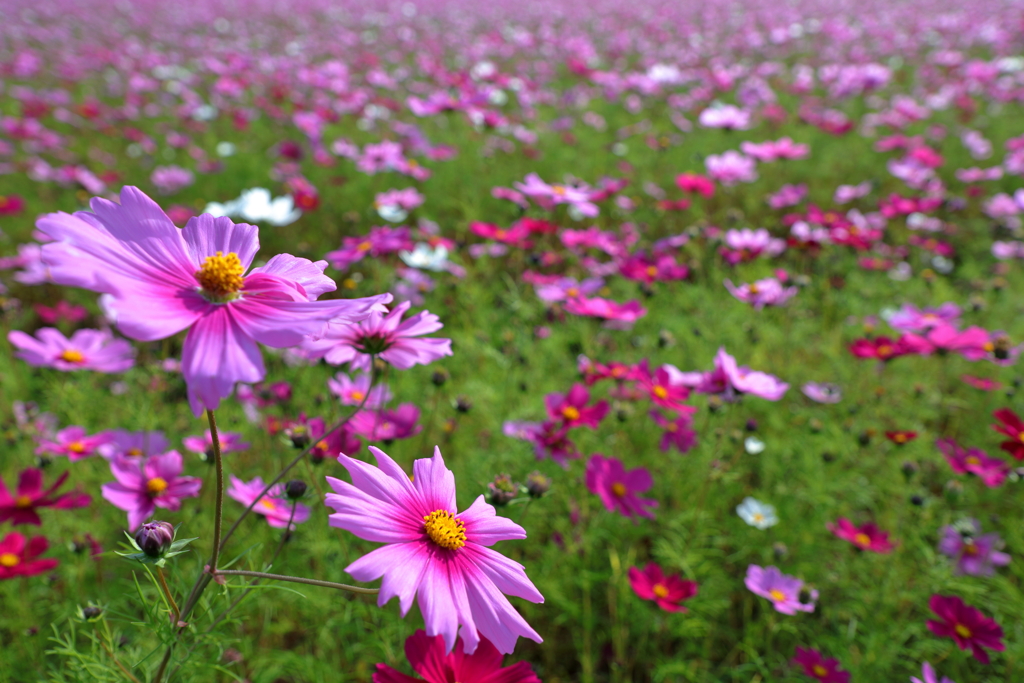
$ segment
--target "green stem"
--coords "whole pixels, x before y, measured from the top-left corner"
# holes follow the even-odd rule
[[[281,575],[243,570],[218,570],[216,575],[225,576],[242,576],[253,577],[263,579],[284,581],[344,590],[360,594],[374,595],[379,593],[379,589],[373,588],[366,588],[308,578],[285,575]]]
[[[212,555],[209,564],[211,572],[216,571],[221,545],[224,488],[223,479],[223,470],[221,446],[213,409],[206,409],[210,429],[216,470],[216,485],[215,522]]]

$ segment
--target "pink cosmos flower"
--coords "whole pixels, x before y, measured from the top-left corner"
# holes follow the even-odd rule
[[[746,228],[739,230],[733,229],[726,232],[725,237],[725,246],[719,250],[722,255],[730,265],[751,261],[763,255],[767,257],[775,257],[786,250],[786,241],[780,238],[774,238],[767,229],[761,228],[754,230]]]
[[[995,572],[995,567],[1008,565],[1011,559],[1009,555],[1000,551],[1004,544],[998,533],[981,534],[981,524],[975,519],[971,519],[943,527],[941,531],[942,535],[938,547],[939,552],[955,560],[957,564],[953,573],[977,576],[992,576]]]
[[[677,416],[667,417],[660,412],[652,409],[649,414],[656,424],[665,430],[659,444],[660,451],[666,452],[673,446],[681,453],[685,454],[697,444],[697,434],[692,428],[692,415],[686,411]]]
[[[502,244],[518,248],[527,248],[533,244],[527,240],[531,233],[527,224],[520,222],[515,223],[508,229],[502,228],[494,224],[474,221],[469,224],[470,231],[474,234],[484,238],[494,240]]]
[[[565,306],[565,310],[570,313],[576,315],[600,318],[606,320],[606,326],[613,327],[617,329],[628,329],[640,318],[646,315],[647,310],[640,305],[639,301],[633,300],[620,304],[611,300],[598,297],[589,298],[577,297],[568,300]]]
[[[308,506],[291,501],[284,497],[284,486],[280,484],[275,485],[261,498],[259,497],[266,485],[260,477],[256,477],[247,483],[231,474],[230,479],[230,485],[226,491],[227,495],[247,507],[258,500],[252,508],[253,512],[264,515],[271,527],[295,529],[295,525],[305,522],[310,517],[310,510]]]
[[[736,299],[752,305],[756,311],[766,306],[778,306],[783,304],[798,293],[798,287],[785,287],[777,278],[771,277],[748,284],[742,284],[738,287],[734,286],[731,280],[727,279],[724,282],[726,288]]]
[[[837,659],[831,658],[825,659],[819,651],[812,648],[804,648],[797,646],[796,655],[791,662],[802,667],[806,675],[822,683],[849,683],[851,673],[839,670],[840,663]]]
[[[915,677],[911,677],[911,683],[956,683],[946,676],[942,676],[941,682],[938,678],[935,670],[930,663],[924,662],[922,666],[922,674],[923,680]]]
[[[110,442],[112,437],[108,431],[89,436],[84,428],[79,426],[70,426],[56,433],[52,439],[41,439],[35,453],[40,455],[45,454],[63,456],[67,456],[71,463],[91,456],[97,453],[100,447]]]
[[[735,185],[740,182],[755,182],[758,178],[755,160],[733,150],[729,150],[720,155],[708,155],[705,160],[705,165],[710,177],[727,187]]]
[[[923,355],[928,355],[939,352],[951,352],[958,353],[968,360],[978,360],[984,357],[987,351],[986,347],[990,342],[990,336],[987,331],[977,326],[973,326],[961,331],[946,323],[940,323],[928,329],[923,335],[909,334],[904,335],[901,340],[911,352]]]
[[[838,403],[841,399],[841,391],[838,385],[827,383],[808,382],[803,385],[801,390],[804,395],[816,402],[830,404]]]
[[[886,322],[893,328],[901,332],[922,332],[943,324],[956,328],[960,323],[961,308],[954,303],[948,301],[936,308],[926,308],[920,309],[910,304],[905,304],[900,310],[888,317]]]
[[[53,493],[61,487],[70,474],[66,471],[47,489],[43,490],[42,469],[30,468],[21,471],[15,495],[13,497],[0,477],[0,523],[9,520],[15,525],[26,524],[41,526],[41,520],[36,510],[42,507],[53,507],[59,509],[71,509],[89,506],[92,497],[84,493],[72,492],[57,496]]]
[[[965,449],[950,438],[936,440],[936,446],[946,458],[953,471],[957,473],[967,473],[977,475],[987,487],[993,488],[999,486],[1006,480],[1011,468],[1009,463],[997,458],[992,458],[984,451],[978,448]]]
[[[681,603],[697,594],[698,588],[696,582],[683,579],[677,574],[666,576],[661,567],[657,564],[652,562],[647,564],[643,571],[636,567],[631,567],[628,572],[630,584],[637,596],[644,600],[654,601],[661,609],[670,612],[682,613],[688,610]]]
[[[48,325],[56,324],[61,321],[67,321],[73,323],[79,322],[85,319],[88,315],[88,311],[84,307],[68,303],[67,301],[61,300],[53,307],[49,307],[42,304],[35,304],[33,307],[42,322]]]
[[[36,223],[39,231],[56,241],[42,248],[54,282],[109,293],[120,331],[138,341],[155,341],[188,329],[182,356],[182,371],[187,384],[190,406],[197,417],[205,409],[216,409],[222,399],[230,395],[236,382],[255,382],[263,379],[266,371],[256,342],[279,348],[296,346],[308,335],[319,333],[329,320],[360,321],[392,298],[387,294],[363,299],[315,301],[322,294],[337,287],[322,273],[327,264],[281,254],[245,275],[259,248],[258,228],[205,214],[190,220],[184,229],[178,230],[158,205],[135,187],[124,187],[118,204],[98,197],[91,201],[92,212],[47,214]]]
[[[176,450],[165,454],[152,456],[146,459],[121,457],[111,461],[111,471],[117,481],[104,484],[101,489],[104,498],[116,507],[128,512],[128,530],[133,531],[154,512],[156,506],[175,511],[180,509],[182,498],[198,496],[202,481],[194,477],[181,477],[182,457]]]
[[[189,451],[202,455],[208,458],[213,458],[213,438],[210,430],[206,430],[204,436],[188,436],[182,439],[183,446]],[[252,444],[242,441],[242,434],[227,432],[218,432],[218,439],[221,453],[239,452],[249,449]]]
[[[764,568],[752,564],[748,566],[745,584],[748,589],[757,595],[771,600],[775,609],[784,614],[792,615],[798,611],[813,612],[815,607],[814,602],[818,596],[818,591],[812,589],[809,594],[809,602],[805,603],[800,602],[803,585],[803,581],[794,577],[782,574],[778,568],[771,566]]]
[[[386,192],[379,193],[375,196],[374,205],[378,209],[383,206],[395,206],[406,211],[409,211],[423,204],[425,197],[415,188],[410,187],[399,190],[393,189]]]
[[[639,253],[632,256],[619,265],[619,271],[624,277],[650,285],[657,281],[669,281],[687,279],[690,270],[684,265],[678,263],[673,255],[665,254],[656,254],[650,257],[645,253]]]
[[[455,681],[465,681],[471,683],[541,683],[528,662],[521,662],[502,668],[502,655],[488,639],[482,638],[475,652],[471,654],[464,653],[464,641],[460,639],[452,651],[448,652],[442,635],[430,637],[422,630],[417,630],[405,642],[405,652],[413,671],[420,675],[422,679],[405,675],[382,663],[377,664],[371,683],[451,683]]]
[[[412,479],[386,454],[371,446],[378,467],[341,455],[338,459],[352,477],[352,484],[328,476],[327,482],[335,492],[326,495],[326,504],[336,511],[329,516],[330,525],[347,530],[365,540],[387,544],[347,566],[346,571],[359,581],[371,581],[383,576],[378,602],[382,606],[397,595],[403,617],[417,597],[428,636],[442,635],[448,652],[454,648],[457,635],[461,635],[466,653],[473,654],[483,638],[489,640],[499,652],[511,654],[520,635],[542,643],[541,638],[509,603],[505,593],[538,603],[544,599],[525,574],[523,567],[487,547],[499,541],[526,538],[525,530],[510,520],[497,515],[481,494],[465,512],[457,512],[454,474],[447,468],[437,447],[432,458],[414,460]]]
[[[540,285],[536,287],[536,294],[541,300],[551,302],[562,301],[576,297],[585,297],[594,294],[604,286],[604,280],[600,278],[589,278],[579,282],[573,278],[561,278],[551,284]]]
[[[593,217],[599,215],[599,209],[591,200],[591,189],[583,184],[578,186],[545,183],[536,173],[530,173],[525,178],[525,183],[516,182],[512,185],[524,195],[532,199],[543,208],[550,209],[553,205],[562,204],[568,204],[579,212],[582,216]]]
[[[369,410],[365,409],[358,412],[351,418],[349,425],[353,433],[372,441],[386,441],[408,438],[417,434],[422,430],[422,426],[417,424],[420,414],[419,408],[414,403],[404,403],[393,409]]]
[[[838,204],[844,204],[854,200],[865,196],[870,193],[872,186],[870,181],[866,181],[856,185],[842,185],[838,186],[834,194],[833,201]]]
[[[49,543],[45,537],[37,536],[27,541],[22,534],[15,532],[10,532],[0,542],[0,580],[10,579],[19,576],[33,576],[51,570],[59,564],[57,559],[36,559],[48,549]]]
[[[972,375],[965,374],[961,376],[961,380],[967,384],[977,389],[985,391],[996,391],[1002,388],[1003,385],[999,382],[990,378],[977,377]]]
[[[565,395],[558,392],[547,394],[545,398],[545,403],[549,417],[553,420],[560,421],[568,428],[583,426],[596,430],[609,411],[609,405],[607,401],[601,400],[591,406],[586,406],[590,399],[590,393],[583,384],[575,383]]]
[[[641,387],[648,392],[650,398],[655,405],[678,412],[691,414],[697,410],[693,407],[682,403],[689,398],[690,390],[686,386],[672,381],[672,377],[668,369],[664,367],[660,367],[652,374],[649,369],[648,360],[644,359],[634,370],[633,375]]]
[[[648,470],[641,467],[626,471],[620,460],[612,457],[607,458],[600,454],[594,454],[588,461],[585,475],[587,488],[599,496],[607,510],[619,513],[627,517],[641,516],[653,519],[655,514],[648,508],[657,507],[658,503],[652,499],[640,498],[637,494],[645,492],[653,486],[653,480]]]
[[[781,209],[799,204],[808,194],[807,184],[785,184],[775,193],[768,197],[768,203],[771,208],[776,209]]]
[[[130,432],[123,430],[115,430],[105,433],[108,440],[97,449],[105,459],[111,460],[121,457],[143,458],[166,452],[169,448],[169,442],[161,431],[154,430],[150,431]]]
[[[773,401],[781,399],[788,389],[789,385],[775,377],[766,373],[758,371],[753,371],[744,366],[739,366],[733,357],[720,348],[715,359],[716,370],[721,372],[729,386],[737,392],[749,394]]]
[[[698,122],[701,126],[709,128],[721,128],[729,130],[744,130],[750,127],[751,121],[751,113],[732,105],[718,105],[704,109],[698,117]]]
[[[827,529],[838,537],[851,543],[858,549],[884,554],[891,552],[895,545],[888,539],[888,532],[881,531],[874,523],[867,523],[859,527],[855,526],[848,518],[839,518],[836,524],[827,524]]]
[[[346,270],[353,264],[368,256],[378,258],[387,254],[411,250],[415,247],[408,227],[393,228],[386,226],[371,228],[371,232],[362,237],[344,237],[341,249],[326,253],[325,257],[335,269],[342,271]]]
[[[965,604],[958,596],[944,596],[936,594],[930,598],[929,607],[940,619],[928,620],[926,624],[929,630],[939,637],[951,637],[961,650],[971,649],[973,656],[980,662],[987,665],[990,661],[989,656],[983,647],[997,651],[1002,651],[1006,648],[1002,640],[1004,632],[994,619],[986,617],[980,610]]]
[[[0,195],[0,216],[7,216],[16,215],[21,212],[25,205],[24,199],[17,195],[12,194],[10,195]]]
[[[534,452],[537,459],[542,460],[549,457],[564,468],[568,470],[568,460],[580,458],[580,453],[573,441],[568,436],[568,429],[563,422],[550,420],[543,423],[507,421],[503,424],[503,433],[507,436],[527,441],[534,445]]]
[[[327,380],[327,384],[331,392],[339,398],[341,405],[357,406],[365,404],[367,408],[376,408],[380,407],[392,399],[392,395],[386,384],[380,383],[374,386],[372,382],[372,375],[368,373],[361,373],[354,381],[345,373],[339,372],[332,378]]]
[[[154,169],[150,177],[150,181],[156,188],[159,193],[163,195],[171,195],[193,184],[195,177],[193,172],[179,166],[159,166]]]
[[[34,337],[17,330],[8,333],[9,343],[21,350],[14,354],[31,365],[39,367],[50,367],[63,371],[89,370],[107,373],[117,373],[126,371],[134,365],[135,349],[125,340],[115,339],[109,331],[78,329],[69,340],[57,328],[40,328]]]
[[[701,175],[692,173],[684,173],[677,176],[675,180],[677,187],[685,192],[692,193],[699,193],[707,199],[714,195],[715,187],[714,183],[711,179]]]
[[[411,306],[411,302],[401,302],[385,315],[374,311],[363,322],[353,323],[342,320],[333,320],[319,336],[303,343],[302,348],[312,358],[324,358],[327,363],[334,365],[349,363],[352,369],[369,372],[371,356],[375,355],[402,371],[418,364],[428,364],[442,357],[452,355],[450,339],[417,337],[437,331],[443,327],[438,317],[423,310],[402,323],[402,317]]]

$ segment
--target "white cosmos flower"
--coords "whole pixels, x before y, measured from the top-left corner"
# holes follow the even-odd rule
[[[757,528],[763,530],[775,525],[779,521],[774,507],[768,504],[759,501],[751,497],[746,497],[743,501],[736,509],[737,514],[749,525]]]
[[[209,203],[203,211],[215,216],[240,217],[249,222],[257,224],[261,223],[277,226],[288,225],[301,217],[302,211],[294,207],[293,198],[289,195],[284,195],[273,199],[270,191],[264,188],[254,188],[244,191],[239,198],[225,203]]]
[[[399,255],[403,262],[413,268],[435,271],[445,271],[448,267],[448,249],[442,245],[432,248],[429,244],[421,242],[416,244],[413,252],[400,251]]]
[[[397,223],[404,221],[408,215],[406,211],[396,204],[384,204],[377,207],[378,216],[390,222]]]

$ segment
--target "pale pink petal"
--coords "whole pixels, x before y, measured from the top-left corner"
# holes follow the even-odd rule
[[[230,396],[236,382],[255,383],[263,379],[265,372],[261,354],[254,340],[243,331],[233,317],[227,304],[196,321],[185,340],[182,357],[182,372],[188,386],[189,401],[195,416],[201,416],[203,408],[216,409],[221,399]]]
[[[257,226],[241,223],[234,223],[229,217],[215,217],[209,214],[203,214],[199,216],[190,218],[181,233],[194,266],[197,270],[202,267],[207,257],[215,255],[218,251],[225,255],[235,253],[241,262],[244,270],[248,269],[260,247]]]

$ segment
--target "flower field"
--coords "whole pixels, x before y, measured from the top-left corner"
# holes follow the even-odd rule
[[[1013,683],[1024,680],[1024,372],[1024,4],[1021,0],[865,2],[486,2],[465,0],[230,2],[7,0],[0,7],[0,518],[0,681],[499,683],[880,683]]]

